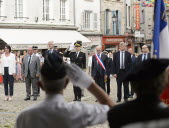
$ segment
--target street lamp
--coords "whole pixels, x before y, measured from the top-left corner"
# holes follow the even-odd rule
[[[114,13],[112,19],[115,23],[117,20],[117,18]]]

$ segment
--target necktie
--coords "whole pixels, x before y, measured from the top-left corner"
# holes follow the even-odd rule
[[[143,62],[144,61],[146,60],[146,54],[144,54]]]
[[[124,69],[124,52],[122,52],[122,64],[121,68]]]
[[[29,68],[31,60],[31,55],[30,55],[28,63],[28,74],[30,74],[30,69]]]

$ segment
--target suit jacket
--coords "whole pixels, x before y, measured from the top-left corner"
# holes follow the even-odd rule
[[[120,69],[120,51],[119,51],[115,53],[114,52],[113,59],[113,74],[118,74]],[[130,70],[131,66],[131,54],[127,51],[125,51],[125,58],[124,63],[126,72]]]
[[[43,52],[42,56],[45,58],[47,54],[51,54],[49,52],[49,50],[45,50],[47,51]],[[60,56],[62,55],[56,50],[52,50],[54,51],[51,53],[56,53]]]
[[[37,77],[35,76],[40,74],[40,62],[39,57],[38,57],[34,54],[33,54],[30,64],[29,68],[31,77],[33,78]],[[22,75],[23,73],[26,78],[28,74],[28,67],[29,55],[26,55],[23,59],[22,73]]]
[[[164,118],[169,118],[169,107],[160,101],[157,97],[155,98],[152,96],[143,96],[145,97],[141,97],[129,102],[115,106],[108,112],[108,119],[110,128],[120,128],[123,126],[133,123],[150,121],[151,120],[156,120]]]
[[[137,59],[134,54],[131,58],[131,69],[133,69],[136,64]]]
[[[113,62],[112,58],[108,57],[107,64],[107,75],[108,75],[112,74],[113,70]]]
[[[142,62],[142,58],[143,54],[142,54],[138,56],[137,60],[137,64],[141,63]],[[151,56],[149,52],[147,58],[148,60]]]
[[[104,54],[102,52],[101,57],[101,59],[106,69],[106,72],[100,65],[99,63],[98,65],[95,55],[92,56],[92,67],[91,71],[92,77],[95,77],[97,73],[98,72],[99,72],[101,76],[107,75],[107,71],[106,73],[107,69],[108,65],[107,67],[108,63],[108,57]]]
[[[67,57],[69,57],[72,64],[73,63],[74,63],[83,69],[86,69],[86,57],[85,53],[81,52],[79,52],[78,57],[76,53],[77,52],[73,52],[67,51],[64,56]]]

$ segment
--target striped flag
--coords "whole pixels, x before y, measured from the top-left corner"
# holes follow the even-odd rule
[[[162,0],[156,0],[155,4],[154,13],[154,28],[153,45],[153,54],[158,58],[164,58],[169,59],[169,37],[168,26],[166,14],[164,3],[164,1]],[[169,104],[169,85],[165,90],[161,96],[161,100],[168,104]]]
[[[162,0],[156,0],[155,4],[154,21],[154,28],[153,45],[153,54],[158,58],[168,58],[169,60],[169,37],[168,26],[166,14],[164,3],[164,1]]]

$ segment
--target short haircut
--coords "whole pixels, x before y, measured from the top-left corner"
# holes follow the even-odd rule
[[[126,46],[127,45],[123,42],[121,42],[120,41],[119,46],[124,45]]]
[[[8,51],[11,52],[11,46],[9,45],[5,45],[6,48],[10,50]]]

